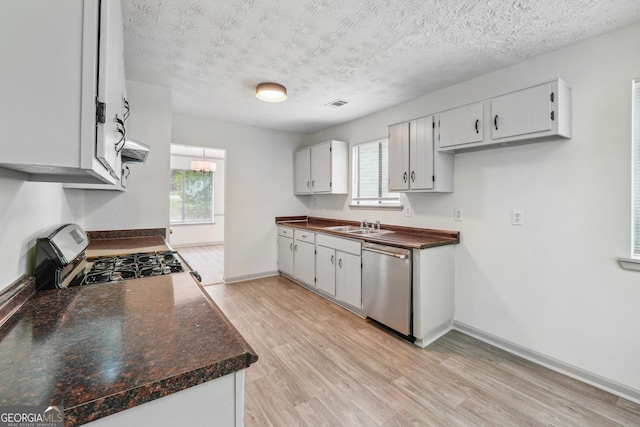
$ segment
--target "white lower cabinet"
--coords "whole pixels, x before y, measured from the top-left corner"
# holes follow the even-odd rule
[[[292,228],[278,227],[278,236],[277,240],[278,254],[278,267],[279,271],[289,276],[293,277],[294,271],[293,231]]]
[[[336,298],[345,303],[358,309],[362,309],[362,299],[361,282],[362,263],[360,255],[355,255],[339,251],[336,251],[336,258],[337,260],[335,286],[336,290]]]
[[[316,285],[317,289],[332,296],[336,297],[336,253],[335,249],[322,246],[317,246],[316,252]]]
[[[349,239],[345,239],[323,234],[318,234],[316,240],[317,245],[316,266],[316,283],[317,289],[322,291],[341,303],[359,311],[362,307],[361,298],[361,242]]]
[[[315,233],[298,230],[288,227],[278,226],[278,236],[277,240],[278,254],[278,271],[307,285],[313,287],[315,286]]]
[[[315,244],[295,239],[294,242],[294,277],[308,285],[314,287],[315,285]]]

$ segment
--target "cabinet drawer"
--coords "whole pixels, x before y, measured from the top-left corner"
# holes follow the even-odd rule
[[[295,237],[294,236],[294,230],[291,228],[287,227],[283,227],[279,226],[278,229],[278,235],[281,236],[291,238]]]
[[[341,238],[323,234],[318,234],[317,239],[317,244],[323,246],[335,249],[340,251],[349,253],[354,254],[359,256],[361,253],[361,242],[353,240]]]
[[[294,232],[294,237],[296,241],[302,241],[311,243],[315,243],[315,233],[303,230],[297,230],[297,228]]]

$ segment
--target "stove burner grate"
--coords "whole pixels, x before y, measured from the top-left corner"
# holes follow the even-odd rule
[[[164,252],[140,253],[132,255],[95,258],[92,267],[82,283],[86,284],[96,284],[117,281],[176,273],[185,271],[183,266],[175,252],[171,251]]]

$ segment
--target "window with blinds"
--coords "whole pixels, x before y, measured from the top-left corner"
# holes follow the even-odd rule
[[[353,149],[353,170],[352,205],[377,206],[388,206],[399,205],[399,193],[390,193],[388,189],[388,156],[389,144],[387,139],[369,142],[356,145]]]
[[[633,155],[633,168],[632,172],[633,180],[632,184],[633,190],[633,198],[632,202],[633,208],[633,257],[640,257],[640,78],[633,80],[632,97],[632,133]]]

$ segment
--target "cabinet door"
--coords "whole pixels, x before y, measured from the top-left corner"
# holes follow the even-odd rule
[[[294,243],[294,277],[310,286],[315,286],[315,244],[295,240]]]
[[[310,171],[311,163],[310,157],[311,153],[310,149],[302,149],[294,152],[294,194],[311,194],[311,175]]]
[[[336,271],[336,298],[358,309],[362,308],[361,273],[361,257],[359,256],[338,251],[336,251],[337,264]]]
[[[433,188],[434,164],[433,129],[433,116],[429,116],[411,121],[409,126],[410,156],[409,154],[410,166],[410,171],[409,178],[411,190],[424,190]]]
[[[331,192],[331,169],[332,165],[331,162],[332,158],[331,154],[331,143],[325,143],[311,147],[311,188],[312,192]]]
[[[119,177],[119,173],[116,147],[124,143],[124,125],[117,122],[123,119],[123,104],[124,82],[121,68],[124,62],[123,53],[124,49],[123,36],[123,28],[121,4],[119,0],[102,0],[100,16],[99,61],[98,100],[106,104],[105,122],[97,125],[96,156],[101,163],[107,168],[112,176]]]
[[[281,272],[293,277],[294,272],[293,243],[293,239],[281,236],[278,236],[277,240],[278,246],[278,268]]]
[[[472,143],[482,142],[483,138],[482,124],[483,114],[483,103],[480,102],[471,104],[440,113],[438,118],[439,144],[441,148]]]
[[[545,84],[507,94],[491,99],[491,133],[492,139],[497,139],[548,131],[552,129],[551,83]]]
[[[409,189],[409,122],[389,126],[389,191],[403,191]]]
[[[316,288],[334,296],[336,295],[336,250],[322,246],[317,246],[316,263]]]

